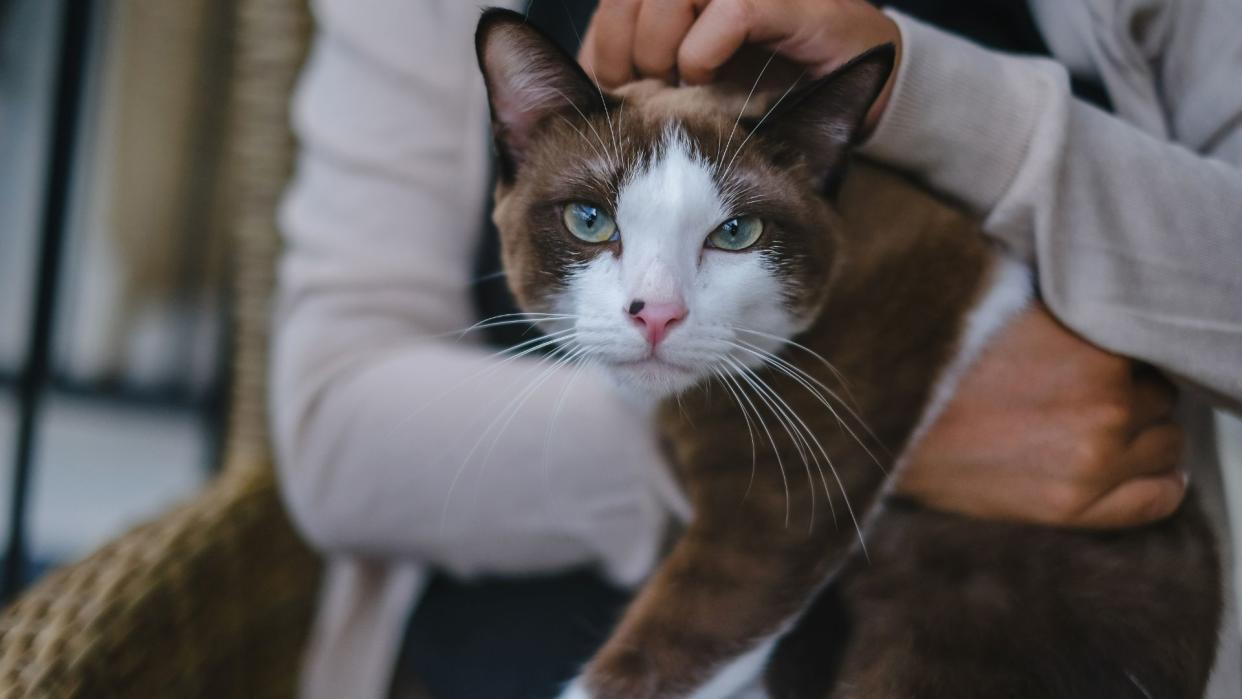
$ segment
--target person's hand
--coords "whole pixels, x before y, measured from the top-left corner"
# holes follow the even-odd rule
[[[1175,397],[1172,385],[1151,370],[1136,370],[1135,363],[1095,347],[1059,324],[1044,308],[1037,307],[1012,320],[963,377],[957,392],[920,442],[913,447],[897,479],[897,491],[933,508],[986,518],[1069,527],[1116,528],[1150,523],[1174,512],[1186,493],[1186,478],[1178,466],[1183,434],[1170,417]]]
[[[585,69],[605,87],[615,87],[635,79],[650,77],[699,85],[713,80],[745,44],[766,46],[788,60],[806,67],[808,78],[819,77],[866,50],[885,43],[895,43],[900,54],[901,34],[893,21],[865,0],[601,0],[588,28],[579,58]],[[865,129],[872,129],[886,106],[896,70],[866,118]]]

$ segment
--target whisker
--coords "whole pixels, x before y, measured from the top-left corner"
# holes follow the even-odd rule
[[[850,390],[848,379],[830,362],[824,357],[810,348],[791,339],[768,333],[737,326],[730,326],[733,330],[770,339],[803,351],[810,355],[829,370],[840,383],[849,400],[846,400],[819,381],[804,371],[802,373],[814,381],[832,397],[836,399],[847,412],[853,417],[872,439],[878,447],[891,457],[891,452],[854,408],[850,406],[851,401],[857,408],[861,409],[856,398]],[[761,349],[751,343],[745,343],[756,349]]]
[[[511,399],[501,411],[496,414],[457,468],[447,490],[442,511],[440,526],[442,530],[446,524],[450,505],[458,483],[470,464],[471,458],[493,426],[505,415],[507,411],[524,393],[526,388]],[[532,367],[531,372],[546,370],[546,364],[556,356],[555,354],[543,357]],[[527,387],[528,389],[533,382],[528,382]],[[557,352],[564,350],[558,347]],[[479,421],[483,420],[482,415]]]
[[[579,347],[572,350],[548,367],[524,393],[524,397],[509,411],[508,417],[496,432],[489,446],[480,463],[479,475],[476,479],[475,494],[476,503],[482,477],[482,472],[489,462],[503,434],[524,406],[537,391],[554,376],[557,370],[573,362],[588,351],[586,347]]]
[[[743,378],[751,382],[759,393],[760,397],[778,417],[782,423],[804,462],[810,487],[811,507],[809,528],[813,531],[816,502],[814,478],[811,473],[808,454],[819,472],[835,523],[835,511],[821,465],[803,431],[809,433],[809,429],[792,408],[756,373],[736,360],[728,357]],[[794,421],[795,417],[801,426],[801,430]]]
[[[396,423],[395,428],[405,427],[412,420],[470,381],[482,379],[494,373],[504,366],[512,362],[558,344],[575,330],[571,328],[547,335],[534,338],[505,349],[489,354],[479,360],[486,364],[482,368],[458,381],[435,396]],[[491,363],[489,361],[510,353],[514,352],[499,362]]]
[[[613,168],[617,167],[616,163],[620,162],[620,149],[617,140],[617,133],[610,115],[606,99],[593,66],[591,66],[591,76],[593,85],[598,93],[606,117],[615,151],[615,158]],[[583,44],[583,39],[574,21],[573,16],[564,0],[559,1],[566,16],[567,22],[574,34],[579,45]]]
[[[564,364],[566,359],[578,350],[561,347],[555,351],[565,353],[558,356],[554,353],[535,366],[539,374],[509,400],[509,401],[492,419],[483,430],[470,449],[465,455],[452,480],[445,496],[445,503],[442,515],[442,525],[447,517],[448,509],[457,484],[469,466],[474,455],[496,427],[504,419],[504,425],[491,442],[491,446],[483,460],[479,462],[474,493],[476,502],[484,469],[500,437],[529,397],[549,378],[553,375],[556,369]]]
[[[508,273],[504,270],[499,271],[479,276],[473,279],[468,284],[472,286],[497,279],[506,277]]]
[[[745,114],[750,102],[754,95],[766,71],[778,54],[781,45],[779,43],[762,67],[753,84],[734,123],[724,147],[724,153],[727,153],[741,120]],[[720,179],[724,179],[724,175],[720,175]]]
[[[752,422],[750,416],[741,400],[734,391],[733,387],[729,384],[726,377],[719,368],[713,368],[712,371],[714,375],[733,398],[743,416],[746,423],[751,447],[752,459],[752,467],[750,477],[747,488],[743,497],[743,501],[748,497],[753,485],[757,468],[757,451]]]
[[[832,415],[838,423],[860,447],[883,473],[887,474],[887,470],[884,466],[858,435],[840,415],[827,399],[810,381],[817,385],[839,401],[852,416],[865,426],[861,419],[834,393],[817,379],[798,367],[778,356],[742,340],[740,344],[732,342],[727,343],[758,358],[797,382],[821,403]]]
[[[573,129],[595,152],[596,156],[606,163],[611,161],[611,156],[607,156],[601,151],[599,146],[592,142],[580,128],[562,114],[555,115]]]
[[[862,531],[849,498],[848,493],[841,478],[826,451],[812,432],[811,437],[823,455],[843,497],[848,512],[856,530],[859,542],[865,556],[867,557],[866,546]],[[785,402],[749,368],[737,361],[733,360],[740,369],[752,376],[769,390],[778,401]],[[804,422],[798,417],[804,428],[810,433]]]
[[[578,316],[566,314],[559,314],[524,312],[516,312],[495,315],[481,320],[459,331],[453,331],[430,337],[448,336],[454,334],[459,334],[463,335],[474,330],[490,327],[492,322],[507,319],[517,318],[516,324],[523,322],[533,323],[546,320],[576,320]]]
[[[574,110],[581,118],[595,135],[598,143],[605,153],[608,153],[608,148],[595,125],[573,101],[559,89],[551,86],[550,89],[562,97]],[[614,163],[612,167],[616,167],[615,162],[611,157],[604,159],[609,162]]]
[[[727,177],[731,172],[734,162],[752,137],[800,82],[807,72],[806,68],[799,75],[775,103],[770,107],[756,124],[754,128],[750,131],[734,153],[725,169],[725,173],[722,177]]]
[[[554,406],[548,427],[545,433],[544,445],[542,451],[542,457],[544,468],[545,485],[547,492],[552,493],[550,480],[551,472],[550,462],[551,444],[556,425],[571,388],[577,380],[588,363],[591,352],[586,352],[583,356],[583,361],[579,361],[576,368],[559,395]]]
[[[740,394],[750,406],[761,428],[767,437],[778,465],[778,469],[781,477],[785,496],[785,525],[787,529],[790,522],[791,512],[790,493],[788,480],[784,468],[779,449],[772,434],[759,410],[744,389],[743,385],[736,375],[730,375],[722,372],[721,377],[733,381]]]

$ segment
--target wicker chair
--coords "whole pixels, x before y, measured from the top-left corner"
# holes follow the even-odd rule
[[[223,127],[228,164],[224,169],[230,196],[235,311],[232,326],[234,345],[228,436],[221,476],[199,496],[150,523],[138,526],[82,561],[47,575],[0,615],[0,697],[89,698],[291,697],[319,577],[319,563],[291,529],[276,491],[265,429],[264,394],[266,327],[277,240],[273,220],[274,206],[291,167],[293,148],[287,125],[287,100],[308,42],[310,22],[304,0],[237,0],[230,120]]]

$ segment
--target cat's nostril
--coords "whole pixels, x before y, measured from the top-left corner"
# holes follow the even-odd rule
[[[649,343],[654,347],[667,335],[672,326],[684,320],[688,312],[686,306],[680,301],[672,302],[657,302],[653,303],[637,302],[640,306],[638,311],[631,314],[631,319],[646,337]]]
[[[635,300],[628,306],[628,313],[631,315],[636,315],[642,311],[646,305],[644,301],[640,300]]]

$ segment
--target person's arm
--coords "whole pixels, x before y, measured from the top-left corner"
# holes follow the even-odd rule
[[[534,360],[516,360],[499,367],[471,337],[442,336],[475,323],[471,294],[472,267],[486,204],[487,150],[486,106],[470,40],[478,9],[455,0],[419,4],[376,0],[361,8],[346,1],[318,3],[320,34],[293,106],[302,154],[280,216],[284,240],[271,367],[273,424],[283,493],[296,523],[314,545],[328,554],[411,558],[464,574],[536,571],[581,564],[601,565],[617,582],[635,582],[653,562],[665,519],[643,471],[657,463],[656,449],[645,422],[590,371],[555,369],[523,400],[513,400],[543,370]],[[494,417],[521,403],[511,419]]]
[[[887,108],[864,152],[903,168],[985,216],[985,229],[1037,264],[1042,299],[1071,328],[1102,347],[1158,365],[1238,404],[1242,404],[1242,274],[1242,94],[1236,79],[1242,68],[1242,46],[1234,30],[1242,24],[1242,4],[1172,2],[1159,19],[1169,23],[1157,60],[1162,67],[1159,86],[1176,144],[1162,140],[1071,97],[1066,69],[1052,61],[1008,56],[984,49],[894,12],[905,46],[898,77]]]

